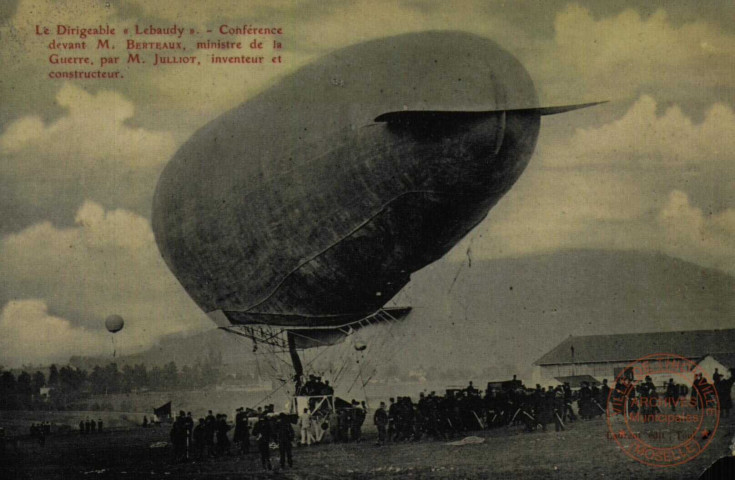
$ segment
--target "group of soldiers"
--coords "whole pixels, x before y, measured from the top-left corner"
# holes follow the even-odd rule
[[[51,423],[47,421],[42,422],[35,422],[31,424],[30,429],[30,434],[31,438],[37,440],[40,446],[45,447],[46,437],[51,434]]]
[[[335,409],[326,419],[326,424],[322,423],[321,428],[328,426],[332,442],[337,443],[360,442],[362,439],[362,428],[366,419],[367,413],[367,408],[364,401],[360,403],[353,399],[350,405]],[[305,424],[301,422],[302,433]]]
[[[427,395],[420,394],[418,402],[414,403],[409,397],[391,398],[389,407],[383,401],[374,414],[373,422],[378,429],[378,444],[400,441],[418,440],[425,436],[440,439],[446,439],[462,432],[514,425],[523,425],[526,431],[547,430],[547,426],[553,423],[556,431],[563,431],[569,422],[598,418],[605,414],[608,401],[627,391],[629,404],[628,413],[640,410],[641,414],[659,413],[658,391],[649,376],[639,383],[621,375],[613,392],[606,378],[600,383],[582,381],[579,389],[573,390],[569,382],[556,386],[528,388],[516,380],[505,382],[500,386],[488,384],[484,396],[470,383],[466,389],[449,389],[443,397],[432,392]],[[716,370],[711,385],[701,374],[697,375],[691,388],[673,382],[673,378],[663,386],[666,403],[675,411],[678,399],[690,393],[689,403],[697,409],[703,409],[709,398],[717,392],[719,408],[723,416],[728,416],[732,406],[731,391],[735,378],[732,371],[728,380]]]
[[[227,435],[231,428],[226,414],[219,413],[215,415],[210,409],[206,417],[200,418],[196,424],[190,412],[180,411],[173,424],[170,434],[171,442],[174,449],[174,458],[177,462],[192,459],[200,460],[205,458],[225,455],[230,453],[231,443]],[[242,438],[242,433],[238,431],[237,442]]]
[[[645,423],[649,415],[654,415],[662,412],[661,407],[665,407],[673,413],[677,412],[677,407],[687,406],[699,410],[704,409],[711,405],[717,405],[722,415],[727,418],[732,407],[731,389],[735,380],[735,370],[731,369],[729,378],[725,378],[716,368],[713,377],[713,384],[701,373],[695,373],[691,387],[674,382],[672,377],[662,387],[663,399],[650,376],[646,376],[642,382],[635,382],[631,376],[622,375],[618,379],[611,397],[616,413],[629,415],[636,414],[642,415]]]
[[[80,434],[88,434],[102,432],[103,428],[103,422],[100,418],[97,422],[93,419],[88,418],[85,420],[80,420],[79,425],[79,430]]]
[[[449,389],[443,397],[431,391],[428,395],[421,393],[416,404],[408,397],[391,398],[389,407],[383,401],[374,415],[374,423],[378,430],[378,444],[419,439],[425,436],[437,439],[446,439],[463,432],[493,428],[509,425],[524,425],[527,432],[539,428],[545,431],[548,423],[554,423],[557,431],[564,430],[565,422],[578,420],[571,405],[576,400],[580,417],[587,419],[601,415],[605,411],[602,407],[610,390],[605,380],[601,387],[584,382],[578,392],[573,392],[568,382],[562,386],[544,388],[539,385],[534,389],[527,388],[519,381],[513,380],[498,388],[489,385],[484,396],[471,383],[465,389]]]
[[[232,428],[225,413],[215,414],[210,410],[206,416],[198,419],[196,425],[190,412],[180,411],[173,423],[170,435],[174,454],[174,461],[181,462],[192,460],[199,460],[232,454],[232,442],[239,446],[236,453],[245,455],[250,452],[250,436],[255,437],[263,468],[270,470],[272,466],[270,458],[270,450],[275,442],[281,453],[281,467],[293,465],[291,445],[295,437],[291,423],[291,417],[284,414],[274,415],[272,404],[264,409],[258,406],[258,410],[238,408],[235,415],[234,430],[231,443],[228,434]],[[251,432],[250,418],[257,418]]]
[[[190,412],[180,411],[173,423],[170,435],[174,458],[176,462],[199,460],[232,454],[231,448],[233,443],[238,447],[235,453],[245,455],[250,453],[251,437],[254,438],[263,468],[269,470],[273,468],[270,455],[271,450],[279,449],[281,468],[293,465],[292,445],[298,440],[294,431],[294,426],[301,433],[299,444],[306,446],[321,442],[325,433],[330,432],[332,442],[359,442],[361,438],[361,429],[367,415],[366,405],[353,400],[350,405],[328,411],[323,415],[319,412],[314,412],[307,408],[299,416],[274,413],[272,404],[264,408],[251,409],[237,408],[231,442],[227,434],[232,428],[225,413],[214,415],[211,410],[206,417],[198,419],[196,425]]]

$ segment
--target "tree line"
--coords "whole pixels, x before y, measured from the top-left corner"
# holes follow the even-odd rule
[[[155,365],[149,368],[145,364],[125,365],[120,368],[113,362],[103,366],[96,365],[89,370],[67,366],[58,367],[55,363],[49,367],[47,374],[39,370],[32,373],[22,371],[16,374],[9,370],[0,369],[0,410],[41,409],[67,409],[75,403],[95,395],[125,393],[144,391],[164,391],[180,389],[201,388],[212,386],[221,380],[221,367],[209,361],[199,362],[192,366],[186,365],[180,368],[172,361],[162,366]]]

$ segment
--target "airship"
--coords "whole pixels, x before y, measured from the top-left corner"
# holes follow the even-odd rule
[[[377,39],[340,49],[308,64],[198,130],[175,154],[160,175],[154,196],[152,227],[163,259],[192,299],[222,328],[247,327],[250,336],[262,326],[288,331],[288,347],[306,347],[315,342],[332,343],[377,314],[410,281],[412,273],[441,258],[487,216],[492,207],[510,190],[530,161],[539,133],[541,116],[565,112],[590,105],[540,106],[532,78],[517,59],[493,41],[465,32],[429,31]],[[390,317],[404,315],[408,309],[398,309]]]

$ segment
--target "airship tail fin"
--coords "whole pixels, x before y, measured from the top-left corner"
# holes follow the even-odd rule
[[[447,119],[451,118],[455,120],[459,118],[471,119],[501,112],[537,112],[542,116],[563,113],[606,103],[607,101],[548,107],[527,108],[517,109],[505,109],[481,111],[462,111],[440,110],[408,110],[388,112],[381,114],[373,120],[376,122],[399,123],[409,123],[417,121],[438,120]]]
[[[609,101],[599,101],[601,102],[596,102],[580,104],[569,105],[550,107],[544,107],[536,109],[542,116],[563,113],[571,111],[589,107],[606,103]]]

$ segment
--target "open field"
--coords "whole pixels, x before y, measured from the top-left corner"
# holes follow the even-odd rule
[[[150,448],[151,443],[168,441],[168,427],[124,429],[84,436],[76,434],[50,436],[44,448],[28,441],[21,442],[17,450],[10,446],[6,448],[6,458],[0,469],[0,478],[56,479],[85,478],[211,478],[215,479],[284,477],[289,478],[406,478],[516,478],[531,479],[602,478],[685,479],[696,478],[711,463],[725,453],[735,431],[735,418],[724,419],[710,448],[693,461],[679,467],[657,469],[640,464],[625,456],[614,441],[607,439],[604,419],[572,423],[569,429],[563,433],[547,432],[523,433],[518,426],[473,433],[486,441],[479,445],[449,446],[442,442],[428,440],[380,447],[374,445],[375,431],[369,428],[365,433],[365,441],[359,444],[328,444],[294,449],[295,468],[277,473],[262,472],[256,452],[244,457],[229,456],[182,464],[172,464],[170,448]],[[273,451],[273,463],[278,463],[278,453]]]

